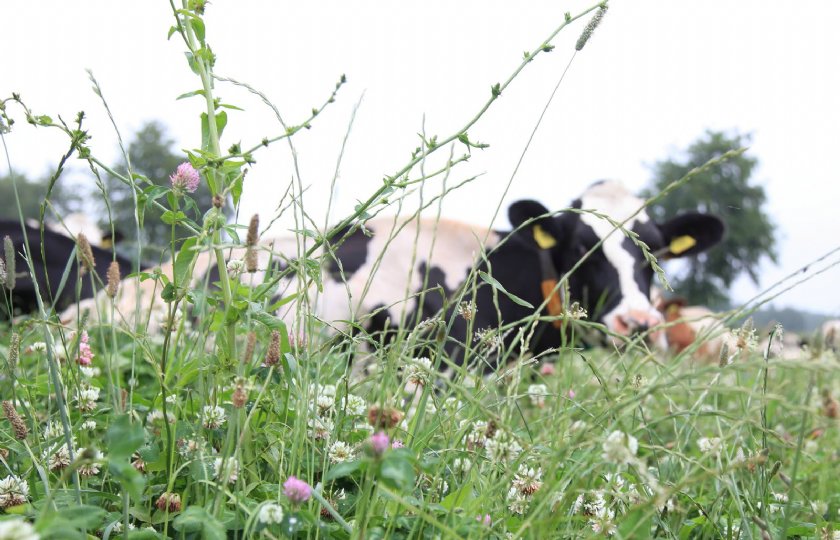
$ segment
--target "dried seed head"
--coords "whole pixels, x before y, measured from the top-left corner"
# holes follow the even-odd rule
[[[20,336],[17,332],[13,332],[10,339],[8,357],[9,368],[13,371],[16,369],[17,362],[19,357],[20,349]]]
[[[386,407],[382,408],[377,405],[372,405],[368,411],[368,421],[371,426],[381,429],[391,429],[399,424],[403,417],[403,412],[391,407]]]
[[[112,261],[109,266],[107,273],[107,283],[106,292],[109,297],[115,298],[117,294],[121,278],[119,265],[116,261]]]
[[[212,202],[214,207],[218,209],[222,208],[224,204],[224,200],[223,197],[217,194],[213,196]]]
[[[79,233],[77,236],[77,243],[79,259],[84,269],[92,272],[95,267],[95,261],[90,243],[84,233]]]
[[[11,291],[15,286],[16,275],[15,256],[14,244],[9,236],[4,236],[4,259],[6,274],[4,286]]]
[[[276,330],[272,330],[269,347],[264,361],[264,365],[269,367],[278,364],[280,357],[280,333]]]
[[[242,408],[247,403],[248,395],[248,390],[246,387],[247,381],[243,378],[236,378],[235,385],[235,389],[232,395],[232,403],[235,408]]]
[[[19,440],[25,440],[28,434],[28,429],[24,421],[16,411],[12,402],[10,401],[2,401],[2,407],[5,415],[11,424],[13,429],[15,438]]]
[[[176,512],[181,510],[181,499],[179,493],[163,492],[156,502],[156,505],[159,510],[167,510],[170,512]]]
[[[7,276],[6,271],[5,262],[3,258],[0,258],[0,286],[4,286],[5,285]]]
[[[251,219],[249,224],[248,231],[246,239],[246,246],[255,246],[258,240],[259,218],[259,214],[254,214]]]
[[[607,4],[602,4],[594,15],[590,20],[584,29],[575,46],[576,51],[581,51],[591,37],[594,31],[600,24],[607,10]]]
[[[247,338],[246,347],[242,359],[242,363],[246,364],[250,364],[256,345],[256,333],[252,331],[248,333]]]
[[[258,268],[258,255],[256,250],[254,246],[249,245],[246,249],[245,260],[245,268],[248,273],[253,273],[257,272]]]

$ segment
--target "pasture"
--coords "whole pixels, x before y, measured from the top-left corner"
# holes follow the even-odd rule
[[[131,186],[137,210],[130,227],[141,230],[144,208],[158,208],[170,230],[166,259],[149,264],[123,253],[43,229],[44,215],[22,236],[23,220],[2,225],[19,235],[4,242],[0,331],[0,540],[98,538],[162,539],[668,538],[679,539],[840,538],[840,355],[835,343],[809,336],[805,346],[785,340],[782,326],[755,329],[749,316],[756,302],[719,313],[678,353],[664,342],[667,328],[679,323],[651,311],[650,282],[668,286],[664,260],[713,248],[725,233],[719,219],[696,213],[668,227],[644,231],[647,207],[704,171],[744,152],[736,148],[693,170],[650,198],[623,198],[624,214],[584,205],[533,211],[502,232],[483,243],[472,229],[450,251],[457,227],[440,217],[439,207],[461,161],[452,149],[478,151],[482,145],[467,133],[528,65],[553,49],[551,41],[559,32],[578,32],[581,51],[607,11],[603,3],[567,17],[552,35],[523,55],[521,66],[490,89],[476,116],[449,136],[421,137],[420,147],[372,193],[360,194],[355,211],[326,225],[307,213],[297,181],[275,215],[238,216],[247,171],[259,157],[314,127],[345,81],[342,76],[322,105],[270,137],[221,142],[231,106],[216,100],[215,56],[205,41],[204,2],[191,1],[174,11],[172,39],[180,39],[200,89],[188,98],[202,101],[202,146],[185,152],[184,163],[161,180],[111,168],[91,151],[82,114],[73,122],[34,113],[21,95],[2,99],[2,128],[16,128],[15,121],[62,133],[71,145],[53,175],[57,182],[70,156]],[[450,287],[434,274],[438,266],[415,264],[436,248],[460,260],[465,277]],[[580,222],[592,238],[570,247],[576,255],[559,263],[543,254],[571,237],[569,225]],[[399,245],[376,227],[399,212],[408,225]],[[276,239],[264,231],[286,211],[295,217],[295,234]],[[496,255],[522,231],[531,244],[506,259]],[[597,258],[616,275],[611,291],[593,277]],[[210,187],[213,205],[201,209],[191,197],[200,181]],[[527,275],[534,298],[513,288],[507,274]],[[379,247],[362,261],[346,251],[360,243]],[[398,292],[386,301],[360,301],[387,286]],[[705,344],[725,336],[712,356],[698,354]],[[612,293],[634,283],[634,303]],[[425,184],[444,181],[439,195],[424,193]],[[91,78],[104,107],[109,97]]]

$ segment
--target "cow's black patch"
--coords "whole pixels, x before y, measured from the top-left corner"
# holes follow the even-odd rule
[[[342,273],[345,280],[348,279],[365,264],[368,257],[368,247],[371,237],[367,236],[359,228],[352,232],[349,226],[336,234],[333,238],[337,239],[338,246],[334,248],[334,257],[331,256],[327,271],[332,278],[337,281],[342,281]]]

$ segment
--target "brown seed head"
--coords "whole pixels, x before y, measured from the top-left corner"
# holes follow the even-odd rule
[[[253,273],[257,272],[258,268],[258,254],[254,246],[247,246],[244,260],[247,273]]]
[[[15,371],[20,352],[20,336],[17,332],[13,332],[10,339],[8,357],[8,362],[11,370]]]
[[[265,365],[270,367],[275,365],[279,362],[280,356],[280,333],[276,330],[272,330],[269,347],[264,362]]]
[[[222,208],[224,204],[224,199],[219,194],[213,196],[212,202],[214,207],[218,209]]]
[[[369,424],[376,428],[383,429],[390,429],[396,427],[400,422],[404,415],[402,411],[392,407],[380,407],[377,405],[373,405],[369,408],[368,415],[368,420]]]
[[[232,403],[235,408],[242,408],[247,403],[248,395],[248,391],[246,387],[246,383],[245,379],[241,378],[237,378],[236,383],[235,389],[232,395]]]
[[[79,233],[77,236],[77,243],[79,259],[84,269],[92,272],[95,267],[95,260],[93,254],[92,248],[84,233]]]
[[[246,348],[243,354],[242,363],[246,364],[250,364],[251,360],[253,356],[256,345],[256,339],[257,337],[255,331],[250,331],[247,336]]]
[[[107,273],[107,280],[106,293],[111,298],[115,298],[117,294],[121,278],[119,265],[116,261],[112,261],[109,266]]]
[[[258,241],[259,231],[259,214],[254,214],[251,218],[249,224],[248,231],[246,239],[246,246],[256,246]]]
[[[156,505],[159,510],[167,510],[170,512],[176,512],[181,510],[181,499],[178,493],[165,492],[157,499]]]
[[[5,415],[11,424],[12,426],[15,438],[19,440],[25,440],[28,434],[28,429],[24,421],[17,412],[12,402],[10,401],[2,401],[2,407]]]

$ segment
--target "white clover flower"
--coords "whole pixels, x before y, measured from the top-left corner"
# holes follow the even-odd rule
[[[164,416],[162,411],[158,409],[155,409],[148,412],[146,419],[146,425],[151,428],[157,428],[162,427],[163,421]],[[175,423],[176,419],[173,413],[167,411],[167,419],[170,424]]]
[[[44,431],[44,435],[45,439],[49,440],[54,439],[60,436],[63,436],[64,433],[62,424],[58,421],[50,421]]]
[[[548,387],[544,384],[533,384],[528,387],[527,393],[530,399],[532,405],[541,408],[545,407],[545,399],[548,394]]]
[[[405,373],[406,387],[406,392],[413,393],[418,386],[423,386],[427,384],[431,375],[431,362],[429,358],[425,357],[415,358],[408,362]]]
[[[95,421],[93,420],[87,420],[81,424],[80,429],[86,431],[92,431],[96,429],[97,425]]]
[[[329,439],[334,426],[332,420],[328,418],[313,417],[308,420],[309,429],[307,433],[309,437],[311,437],[315,440],[327,440]]]
[[[15,518],[7,520],[0,521],[0,539],[5,540],[39,540],[40,536],[31,524],[20,518]]]
[[[203,448],[204,444],[202,440],[188,439],[182,439],[177,442],[178,452],[182,458],[187,459],[195,457]]]
[[[504,433],[500,433],[494,438],[486,439],[485,444],[485,449],[487,457],[491,462],[500,463],[509,463],[515,461],[521,453],[522,448],[514,438]]]
[[[341,441],[336,441],[329,447],[328,456],[331,463],[340,463],[350,461],[354,458],[354,453],[352,448],[348,443]]]
[[[203,406],[201,417],[203,427],[207,429],[219,429],[226,421],[226,412],[224,408],[220,406]]]
[[[584,494],[579,494],[572,506],[571,511],[572,515],[580,513],[581,509],[584,508],[585,500]]]
[[[459,425],[460,430],[465,430],[469,425],[469,431],[467,431],[465,438],[465,444],[468,449],[481,448],[485,446],[486,442],[486,430],[487,424],[483,421],[462,420]]]
[[[38,342],[34,342],[30,347],[31,351],[36,352],[46,352],[47,348],[47,346],[45,342],[39,341]]]
[[[828,505],[825,501],[815,500],[810,503],[812,511],[819,516],[823,516],[827,513],[828,509]]]
[[[452,465],[452,470],[457,474],[468,474],[472,467],[472,461],[466,458],[457,457],[453,460]]]
[[[350,393],[349,395],[345,396],[342,402],[342,407],[348,415],[359,416],[366,414],[368,406],[365,400],[361,397]]]
[[[123,529],[123,525],[122,521],[115,521],[111,530],[112,534],[117,534],[122,533]],[[128,528],[129,531],[136,529],[135,525],[130,522],[129,521]]]
[[[614,520],[615,516],[615,512],[609,509],[604,509],[604,510],[594,515],[592,519],[589,520],[589,524],[593,531],[593,532],[603,534],[607,536],[613,536],[617,530]]]
[[[166,397],[166,402],[167,404],[171,404],[173,405],[177,403],[177,395],[173,394],[170,395]]]
[[[578,302],[574,302],[570,305],[569,309],[565,310],[563,316],[566,318],[576,320],[587,318],[587,312]]]
[[[603,452],[603,459],[612,463],[621,464],[632,461],[638,450],[638,442],[636,438],[629,434],[616,430],[611,433],[605,440],[602,446]]]
[[[785,493],[780,493],[772,492],[772,495],[776,502],[784,504],[788,503],[789,499],[788,495]]]
[[[570,425],[569,430],[571,434],[576,432],[585,430],[588,426],[587,422],[583,420],[576,420]]]
[[[456,412],[461,409],[463,405],[462,402],[455,397],[451,396],[444,400],[443,409],[451,413]]]
[[[615,491],[621,491],[625,485],[625,481],[620,473],[605,473],[604,476],[606,482],[613,487]]]
[[[101,371],[98,367],[88,366],[80,366],[79,369],[83,376],[89,379],[100,375]]]
[[[76,454],[77,457],[83,456],[87,453],[92,454],[90,461],[87,461],[80,464],[77,470],[80,476],[85,477],[94,476],[99,474],[103,458],[101,452],[95,449],[89,450],[85,448],[79,448]]]
[[[542,469],[538,467],[536,468],[531,468],[524,464],[522,464],[515,475],[512,484],[513,488],[517,489],[526,496],[530,496],[540,489],[542,485],[541,479],[542,475]]]
[[[49,470],[54,471],[63,469],[69,466],[71,462],[69,448],[66,443],[62,442],[50,446],[42,453],[43,457],[47,462]],[[76,443],[74,437],[72,440],[73,447]]]
[[[7,508],[20,505],[25,503],[29,496],[29,487],[27,481],[13,475],[9,475],[0,481],[0,508]]]
[[[232,259],[227,263],[226,267],[228,275],[231,279],[237,279],[245,270],[245,264],[244,260],[238,259]]]
[[[511,487],[506,497],[507,504],[510,511],[521,515],[526,513],[529,506],[529,497],[522,493],[514,487]]]
[[[704,437],[699,439],[698,439],[697,443],[699,448],[702,453],[717,456],[719,455],[722,448],[722,442],[720,438],[708,438]]]
[[[283,507],[278,504],[274,503],[267,503],[260,507],[257,517],[258,521],[266,525],[277,524],[282,522],[284,515]]]
[[[81,386],[77,392],[76,397],[78,405],[80,411],[88,412],[94,411],[96,407],[96,403],[99,398],[100,393],[100,389],[94,386]]]
[[[231,458],[224,460],[220,457],[215,459],[213,464],[214,476],[215,479],[222,480],[225,476],[230,484],[237,482],[239,471],[239,464],[238,460]],[[223,461],[224,463],[224,471],[222,471]]]

